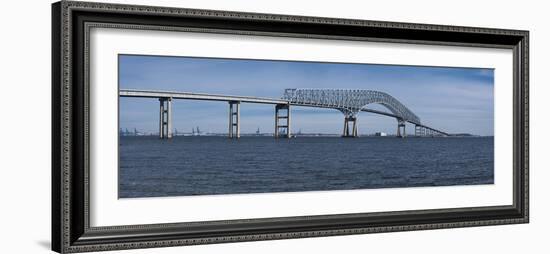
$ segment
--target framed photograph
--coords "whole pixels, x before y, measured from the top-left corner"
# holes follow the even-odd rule
[[[130,5],[62,1],[53,4],[52,35],[52,250],[64,253],[355,234],[523,223],[528,223],[528,31],[218,11]]]

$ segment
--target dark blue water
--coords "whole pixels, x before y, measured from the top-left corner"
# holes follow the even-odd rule
[[[348,139],[332,137],[304,137],[277,140],[271,137],[243,137],[239,140],[233,140],[223,137],[175,137],[170,140],[162,140],[157,137],[120,137],[119,198],[193,195],[335,190],[402,187],[492,184],[494,179],[493,160],[493,137],[473,138],[411,138],[401,139],[390,137],[365,137]]]

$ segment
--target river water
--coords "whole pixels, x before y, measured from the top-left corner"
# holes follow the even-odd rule
[[[225,137],[186,137],[178,136],[166,141],[152,136],[122,136],[119,143],[119,198],[224,194],[307,191],[432,186],[492,184],[494,180],[493,137],[459,138],[418,138],[372,137],[350,138],[328,137],[301,137],[290,139],[275,139],[271,137],[242,137],[238,140],[231,140]]]

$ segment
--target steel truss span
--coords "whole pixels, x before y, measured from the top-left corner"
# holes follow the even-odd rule
[[[282,99],[288,101],[292,104],[301,105],[308,105],[321,107],[334,108],[341,111],[347,116],[354,117],[369,104],[380,104],[384,106],[394,114],[399,120],[410,122],[416,124],[421,124],[420,118],[395,98],[386,93],[372,90],[350,89],[314,89],[293,88],[289,89],[285,89]]]

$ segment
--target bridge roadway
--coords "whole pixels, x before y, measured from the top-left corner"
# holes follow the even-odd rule
[[[239,137],[238,120],[240,113],[237,104],[235,113],[233,104],[248,103],[266,104],[277,105],[284,105],[323,108],[337,109],[336,107],[310,103],[294,103],[287,100],[281,99],[262,97],[225,95],[215,94],[196,93],[186,92],[162,91],[131,89],[119,89],[119,97],[158,98],[161,102],[161,122],[159,127],[161,130],[160,134],[161,138],[171,137],[171,109],[171,99],[201,100],[214,101],[222,101],[230,103],[230,137],[234,136]],[[421,123],[411,120],[405,120],[415,125],[415,134],[418,134],[418,128],[422,128],[424,133],[431,133],[431,135],[436,135],[449,136],[448,133],[432,128]],[[387,116],[399,119],[400,117],[391,113],[373,109],[361,108],[361,112],[368,112]],[[290,112],[287,107],[287,115],[280,118],[290,119]],[[289,123],[285,127],[283,124],[281,128],[287,128],[287,135],[289,135]],[[233,124],[237,127],[236,133],[233,133]],[[166,130],[162,130],[164,125],[167,126]],[[233,114],[238,117],[234,120]],[[168,100],[167,106],[164,102]]]

